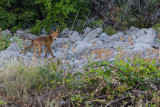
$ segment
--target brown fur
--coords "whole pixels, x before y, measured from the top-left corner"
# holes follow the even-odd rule
[[[46,36],[42,36],[36,37],[33,41],[32,39],[32,44],[27,47],[24,48],[24,50],[25,50],[35,45],[35,50],[34,57],[36,57],[36,53],[38,48],[39,48],[39,52],[38,57],[42,57],[40,55],[42,49],[42,45],[46,46],[45,47],[45,59],[47,56],[47,49],[48,49],[52,56],[53,58],[54,56],[51,50],[51,45],[54,39],[56,39],[58,36],[60,31],[58,30],[55,31],[57,32],[53,32],[52,28],[51,30],[51,35]]]

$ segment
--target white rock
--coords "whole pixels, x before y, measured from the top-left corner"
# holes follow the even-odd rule
[[[147,43],[151,45],[154,43],[156,35],[156,32],[152,29],[143,29],[139,30],[136,34],[137,35],[133,35],[134,39],[135,39],[136,43],[141,43],[142,42]]]
[[[87,26],[83,35],[85,37],[91,30],[92,29],[88,27]]]
[[[5,31],[1,31],[0,33],[3,35],[4,34],[6,36],[11,36],[12,34],[10,30],[6,29]]]
[[[72,32],[72,33],[70,37],[70,41],[72,42],[76,42],[81,40],[81,38],[78,32],[76,31]]]
[[[60,34],[59,37],[62,38],[68,38],[70,34],[70,32],[69,28],[65,28]]]
[[[21,53],[22,52],[20,48],[16,42],[12,43],[5,51],[11,51]]]
[[[53,42],[51,46],[53,48],[62,48],[63,46],[63,45],[67,44],[68,41],[69,43],[69,39],[67,38],[58,38],[54,41]]]
[[[88,41],[98,38],[96,37],[100,37],[99,36],[102,32],[102,28],[99,27],[97,28],[94,30],[93,30],[86,35],[84,39],[84,41]]]

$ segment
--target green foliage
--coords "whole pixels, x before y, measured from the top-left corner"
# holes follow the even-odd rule
[[[46,19],[42,20],[37,20],[35,26],[31,28],[31,32],[35,34],[36,34],[40,33],[42,28],[45,28],[46,32],[50,33],[48,32],[50,32],[50,27],[54,24],[50,23],[48,23],[50,22]]]
[[[5,101],[1,100],[0,101],[0,106],[7,104],[6,103]]]
[[[53,61],[49,61],[48,63],[49,64],[43,67],[40,67],[38,72],[37,73],[37,78],[39,78],[38,82],[37,80],[37,84],[36,86],[40,88],[48,86],[52,88],[53,89],[54,89],[62,85],[66,84],[70,86],[72,84],[69,82],[74,82],[73,74],[72,76],[71,73],[67,73],[67,74],[60,69],[58,64]]]
[[[3,33],[1,37],[0,35],[0,51],[4,50],[9,46],[10,46],[11,43],[9,39],[10,39],[10,36],[5,36]]]
[[[12,32],[14,32],[18,29],[27,27],[28,26],[34,22],[38,18],[38,14],[37,13],[39,12],[36,12],[36,8],[34,2],[30,2],[30,0],[25,0],[21,1],[15,0],[1,0],[0,3],[0,21],[2,29],[11,29]]]
[[[156,33],[160,33],[160,23],[156,23],[158,24],[153,25],[153,29],[154,29],[158,32]]]
[[[4,8],[0,7],[0,15],[1,13],[0,17],[0,21],[2,29],[6,29],[10,27],[15,25],[16,23],[16,19],[17,15],[15,13],[11,13],[7,12]]]
[[[92,27],[98,27],[102,26],[103,22],[103,20],[96,20],[95,22],[91,22],[90,25]]]
[[[89,61],[88,65],[84,66],[84,73],[79,73],[79,72],[72,74],[69,72],[65,72],[61,69],[58,69],[60,65],[56,63],[51,61],[48,66],[44,68],[40,68],[38,75],[37,73],[39,80],[42,82],[37,82],[39,86],[38,85],[39,88],[46,87],[46,85],[56,90],[57,89],[61,92],[65,86],[65,88],[68,94],[63,95],[64,100],[69,97],[72,103],[76,104],[74,105],[93,104],[91,105],[97,104],[94,102],[102,103],[101,99],[95,98],[99,96],[99,95],[103,95],[106,93],[108,93],[106,97],[104,97],[107,101],[112,100],[119,96],[119,97],[123,95],[124,96],[134,99],[136,95],[132,94],[122,94],[127,92],[133,88],[133,90],[135,86],[137,90],[141,91],[145,90],[146,91],[153,91],[149,84],[157,84],[160,80],[159,71],[160,73],[160,68],[156,68],[156,64],[154,59],[151,63],[145,60],[140,58],[136,58],[131,62],[129,58],[127,61],[122,60],[118,58],[117,60],[110,62],[104,61],[100,62],[100,61],[95,62]],[[135,103],[137,100],[137,102],[141,99],[135,99]],[[150,97],[155,97],[151,94],[149,94]],[[68,90],[73,90],[71,91]]]
[[[10,38],[10,42],[16,42],[21,49],[24,47],[22,45],[23,41],[23,40],[18,38],[20,37],[18,36],[14,36]]]
[[[8,96],[13,97],[17,96],[17,92],[21,96],[28,95],[30,89],[32,88],[32,91],[41,90],[46,90],[53,93],[50,94],[48,98],[51,96],[55,98],[49,100],[54,100],[55,102],[64,100],[68,104],[75,106],[88,106],[100,104],[105,104],[110,101],[122,98],[118,105],[137,105],[142,100],[146,105],[146,102],[150,106],[159,104],[160,102],[157,91],[154,87],[159,87],[157,85],[160,81],[160,68],[156,64],[156,60],[148,61],[144,59],[138,58],[133,59],[132,62],[129,58],[125,61],[118,57],[113,61],[107,62],[109,61],[98,61],[94,62],[89,60],[87,64],[83,68],[84,73],[80,72],[72,73],[71,74],[70,67],[63,69],[64,66],[60,60],[57,60],[57,62],[50,60],[48,62],[45,66],[35,67],[28,68],[26,65],[17,66],[10,70],[17,71],[14,73],[8,73],[10,75],[4,79],[5,88]],[[126,98],[134,101],[128,104]],[[40,95],[44,92],[42,91]],[[22,97],[18,97],[21,99]],[[153,99],[157,99],[156,101]],[[147,97],[146,95],[147,92]]]
[[[22,45],[23,41],[22,39],[18,39],[20,38],[15,36],[11,37],[11,35],[8,35],[8,36],[4,34],[3,33],[1,37],[0,35],[0,51],[4,50],[10,46],[12,44],[10,43],[16,42],[22,50],[23,46]]]
[[[159,72],[154,63],[151,63],[140,58],[135,58],[133,62],[131,63],[129,59],[128,62],[126,62],[122,60],[116,62],[115,65],[118,69],[116,72],[116,76],[117,74],[120,78],[120,81],[123,82],[124,82],[129,86],[135,86],[137,84],[143,85],[143,83],[152,81],[153,82],[157,82],[158,75],[157,75]],[[133,81],[130,81],[131,80]]]
[[[56,1],[50,0],[45,1],[43,0],[36,0],[35,3],[41,5],[42,8],[43,6],[44,11],[42,12],[46,15],[45,17],[42,21],[38,20],[37,21],[36,25],[32,28],[33,33],[39,33],[41,29],[42,28],[46,28],[48,33],[51,26],[57,26],[56,23],[58,23],[60,28],[63,29],[67,26],[68,26],[69,24],[70,28],[73,23],[74,18],[75,18],[77,13],[79,12],[78,17],[77,19],[81,18],[81,19],[85,18],[85,15],[88,10],[88,6],[89,0],[72,0],[60,0]]]
[[[81,32],[85,25],[85,20],[79,20],[81,21],[77,21],[75,26],[74,26],[73,30]]]
[[[105,32],[109,35],[111,36],[112,35],[116,33],[116,30],[111,26],[107,26],[109,27],[105,28],[104,32]]]

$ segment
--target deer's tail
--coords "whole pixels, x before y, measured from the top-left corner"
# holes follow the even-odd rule
[[[32,47],[33,47],[34,43],[32,39],[31,43],[32,42],[29,46],[24,47],[24,50],[26,50]]]

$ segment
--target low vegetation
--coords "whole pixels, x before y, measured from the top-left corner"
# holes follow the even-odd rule
[[[11,44],[11,43],[16,42],[21,49],[24,47],[22,45],[23,41],[23,40],[18,37],[20,36],[13,36],[13,37],[10,35],[6,35],[2,33],[2,36],[0,36],[0,51],[7,49]]]
[[[88,64],[84,66],[81,72],[71,72],[72,66],[63,63],[59,60],[55,61],[49,60],[46,65],[33,66],[32,64],[28,65],[25,65],[21,63],[18,63],[13,66],[9,66],[1,70],[0,74],[1,82],[5,87],[0,91],[1,98],[0,99],[0,105],[20,106],[24,105],[29,106],[86,106],[88,107],[95,106],[148,106],[155,107],[160,106],[160,92],[159,88],[160,78],[160,71],[159,60],[153,58],[151,59],[144,59],[137,57],[131,59],[123,60],[122,55],[118,55],[115,60],[109,61],[96,61],[88,60]],[[63,66],[67,66],[66,70]]]
[[[11,42],[9,39],[10,39],[10,36],[5,36],[3,33],[1,37],[0,35],[0,51],[4,50],[10,46]]]

